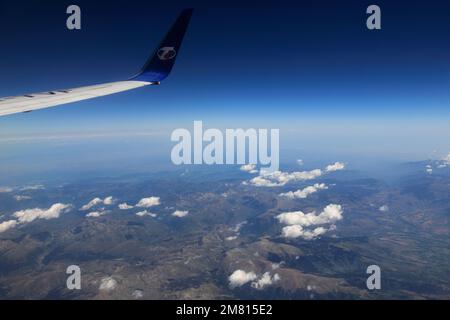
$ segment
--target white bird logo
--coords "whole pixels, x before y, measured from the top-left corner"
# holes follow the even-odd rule
[[[160,60],[169,60],[173,59],[176,55],[176,51],[174,47],[163,47],[159,49],[157,54]]]

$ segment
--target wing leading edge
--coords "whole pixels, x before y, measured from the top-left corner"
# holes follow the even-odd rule
[[[63,90],[52,91],[13,97],[0,98],[0,116],[1,116],[47,108],[78,101],[85,100],[116,93],[150,85],[157,85],[169,75],[172,69],[179,51],[192,14],[193,9],[186,9],[180,15],[158,47],[144,65],[140,73],[128,80],[89,86]]]

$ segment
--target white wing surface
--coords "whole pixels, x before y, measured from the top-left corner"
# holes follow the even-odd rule
[[[118,82],[115,82],[71,89],[39,93],[13,97],[0,98],[0,116],[24,112],[29,112],[35,110],[47,108],[69,103],[90,99],[129,90],[144,86],[151,85],[152,83],[140,81],[122,81]]]

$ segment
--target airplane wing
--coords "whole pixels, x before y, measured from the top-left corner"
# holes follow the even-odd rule
[[[83,87],[45,92],[12,97],[0,98],[0,116],[30,111],[52,107],[73,102],[99,97],[150,85],[157,85],[168,76],[172,69],[179,51],[193,11],[192,9],[187,9],[182,12],[165,37],[155,51],[146,62],[139,74],[127,80]]]

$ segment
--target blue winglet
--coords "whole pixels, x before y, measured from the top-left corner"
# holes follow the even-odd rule
[[[172,69],[179,51],[190,20],[194,9],[184,9],[180,15],[158,47],[152,55],[147,61],[138,75],[129,80],[134,80],[158,83],[166,78],[170,73]]]

